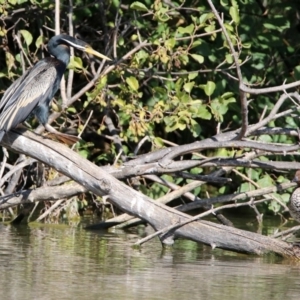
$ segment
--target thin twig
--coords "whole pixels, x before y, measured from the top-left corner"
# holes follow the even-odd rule
[[[73,16],[73,0],[69,0],[69,10],[68,14],[69,28],[69,35],[72,36],[74,35]],[[72,90],[74,74],[74,70],[70,69],[69,70],[68,74],[67,91],[66,93],[67,99],[70,99],[72,95]],[[74,48],[72,47],[70,47],[70,52],[71,56],[74,56]],[[67,104],[66,102],[65,105]]]
[[[288,235],[297,231],[300,230],[300,225],[296,226],[295,226],[287,230],[282,231],[271,236],[273,238],[278,238],[283,236]]]
[[[243,86],[243,79],[241,70],[240,65],[238,60],[239,58],[237,53],[235,50],[222,19],[221,18],[219,14],[211,0],[207,0],[214,14],[217,19],[219,24],[226,39],[227,43],[229,47],[234,60],[237,74],[240,86]],[[241,129],[238,136],[235,138],[239,140],[243,138],[247,130],[248,124],[248,107],[246,93],[240,87],[241,114],[242,120],[242,124]]]
[[[0,186],[1,186],[15,173],[19,170],[24,168],[24,167],[29,165],[36,161],[36,160],[32,158],[29,158],[21,162],[15,166],[8,172],[2,177],[1,175]],[[5,166],[5,164],[2,165]]]

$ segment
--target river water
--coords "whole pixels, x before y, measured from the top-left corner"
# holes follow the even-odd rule
[[[90,299],[150,299],[220,299],[224,300],[241,299],[245,300],[276,299],[300,299],[300,263],[283,259],[273,256],[260,257],[238,254],[218,249],[213,250],[209,247],[188,240],[178,240],[172,249],[163,250],[158,240],[154,240],[143,245],[142,249],[133,249],[132,244],[140,238],[137,234],[120,231],[85,231],[82,226],[60,225],[24,225],[16,227],[0,225],[1,241],[0,246],[0,300],[25,299]]]

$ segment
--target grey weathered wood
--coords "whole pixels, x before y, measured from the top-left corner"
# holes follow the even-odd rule
[[[32,190],[32,189],[21,191],[12,195],[8,195],[1,198],[0,205],[0,209],[4,209],[21,204],[28,203],[32,203],[38,201],[48,201],[59,200],[63,198],[69,198],[87,191],[84,187],[78,184],[73,182],[74,183],[57,186],[45,186]]]
[[[190,216],[176,210],[154,201],[148,197],[134,190],[100,168],[77,154],[65,146],[58,143],[26,131],[21,135],[18,131],[14,131],[7,134],[3,139],[1,144],[11,150],[23,153],[32,157],[54,168],[82,185],[88,190],[98,195],[102,196],[107,195],[112,203],[117,206],[125,212],[145,220],[157,230],[159,230],[168,226],[188,220]],[[206,221],[197,221],[185,225],[174,230],[164,237],[160,236],[164,244],[172,244],[175,238],[182,237],[206,244],[212,246],[230,250],[257,254],[261,255],[270,252],[274,252],[283,256],[289,256],[298,257],[292,245],[278,240],[257,234],[221,225]]]

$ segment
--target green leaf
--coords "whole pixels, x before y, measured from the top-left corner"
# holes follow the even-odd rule
[[[68,107],[67,110],[67,112],[74,113],[76,113],[77,112],[75,108],[76,107],[71,106],[73,107]]]
[[[211,96],[213,93],[216,87],[216,84],[214,82],[210,81],[208,81],[206,85],[201,85],[198,87],[202,88],[207,96]]]
[[[183,87],[186,92],[189,93],[191,92],[193,87],[195,83],[194,81],[190,82],[189,82],[185,84],[184,85]]]
[[[195,40],[195,42],[194,40],[190,49],[192,49],[196,47],[197,47],[202,44],[202,41],[200,40]]]
[[[205,105],[201,105],[198,109],[197,113],[197,117],[202,118],[200,119],[210,120],[211,118],[211,113],[210,113]]]
[[[35,44],[38,49],[43,43],[43,39],[44,40],[42,35],[40,35],[37,39],[35,43]]]
[[[277,30],[278,29],[277,26],[273,25],[275,24],[268,23],[264,23],[263,26],[267,29],[273,30]]]
[[[156,11],[153,17],[154,20],[161,22],[163,22],[163,23],[168,21],[169,19],[170,21],[170,17],[168,12],[169,10],[168,8],[161,5],[158,5],[157,8],[155,8]]]
[[[218,191],[218,193],[222,195],[225,194],[226,194],[227,186],[225,186],[221,187]]]
[[[274,180],[267,174],[265,175],[264,176],[264,177],[257,181],[257,183],[261,188],[273,186],[274,184]]]
[[[79,69],[79,70],[83,69],[83,65],[82,61],[80,57],[71,57],[70,60],[68,67],[68,69]]]
[[[155,137],[153,141],[153,143],[155,146],[160,148],[164,146],[164,142],[162,138],[158,137]]]
[[[149,56],[149,55],[145,50],[141,50],[135,54],[134,58],[136,59],[138,63],[145,61]]]
[[[15,59],[14,57],[10,52],[6,51],[5,54],[6,66],[7,64],[8,71],[10,71],[14,65]]]
[[[205,14],[201,14],[199,18],[199,22],[200,24],[204,24],[207,20],[211,19],[215,18],[214,17],[213,13],[203,13]]]
[[[225,115],[228,110],[228,104],[236,101],[235,100],[233,97],[225,100],[221,97],[212,100],[210,104],[211,110],[215,118],[219,121],[223,121],[223,115]]]
[[[179,57],[180,61],[185,65],[189,62],[189,58],[188,55],[184,54],[181,54]]]
[[[137,41],[138,39],[138,35],[136,34],[132,34],[130,38],[131,41]],[[123,40],[122,45],[124,45],[124,37]],[[121,45],[120,42],[119,45]]]
[[[188,78],[189,80],[193,80],[194,79],[198,76],[198,72],[193,72],[195,73],[189,73]]]
[[[216,30],[215,25],[213,24],[210,25],[205,27],[205,32],[210,33]]]
[[[233,58],[232,54],[226,54],[226,60],[228,64],[232,64],[233,62]]]
[[[139,2],[133,2],[130,6],[131,9],[141,11],[148,11],[148,9],[143,3]]]
[[[295,118],[291,117],[290,118],[289,116],[285,118],[286,123],[291,127],[294,128],[298,128],[298,126],[296,122],[295,123]]]
[[[298,80],[300,80],[300,66],[299,65],[295,67],[294,70],[295,79]]]
[[[119,46],[123,46],[125,42],[123,37],[121,35],[118,39],[118,44]]]
[[[191,119],[191,130],[194,137],[198,137],[200,135],[201,131],[201,127],[195,120]]]
[[[268,208],[275,213],[279,212],[281,207],[279,203],[277,201],[273,200],[270,203],[269,201]],[[278,196],[275,193],[275,195],[273,194],[270,195]]]
[[[285,183],[283,182],[288,182],[289,181],[285,176],[281,175],[279,177],[278,175],[276,182],[280,184]]]
[[[237,0],[231,0],[231,3],[233,7],[238,7],[238,3]]]
[[[2,37],[6,35],[7,31],[5,28],[0,26],[0,36],[2,36]]]
[[[33,38],[30,32],[26,30],[21,30],[19,31],[20,33],[23,37],[25,41],[25,42],[27,45],[28,46],[32,43],[33,39]]]
[[[204,57],[201,55],[195,54],[191,54],[192,58],[196,60],[198,63],[202,64],[204,61]]]
[[[137,91],[139,88],[139,83],[137,79],[135,77],[131,76],[129,77],[128,78],[127,76],[126,81],[129,86],[133,91]]]
[[[164,48],[160,48],[158,52],[159,56],[161,61],[166,64],[168,62],[170,58],[167,53],[167,50]]]
[[[194,30],[194,24],[190,24],[189,26],[185,27],[180,27],[177,29],[177,33],[184,34],[192,34]]]
[[[164,121],[166,125],[165,129],[166,131],[167,132],[171,132],[177,129],[177,123],[174,117],[166,117],[165,116]]]
[[[264,142],[267,143],[272,143],[273,141],[272,137],[269,135],[260,135],[258,139],[258,141]]]
[[[176,43],[176,42],[175,38],[171,38],[165,41],[165,45],[169,50],[174,48],[174,47]]]
[[[222,6],[226,6],[225,7],[229,5],[229,0],[221,0],[220,2]]]
[[[230,32],[234,32],[234,28],[231,24],[225,23],[224,24],[224,25],[227,31],[228,30]]]
[[[281,200],[285,203],[288,203],[290,199],[290,194],[288,193],[284,193],[280,195]]]
[[[80,156],[84,158],[88,158],[88,157],[90,153],[90,152],[85,149],[81,150],[78,152]]]
[[[183,122],[179,122],[177,125],[179,130],[183,130],[186,129],[186,124]]]
[[[255,186],[250,183],[246,182],[244,183],[242,183],[238,189],[238,191],[239,193],[248,192],[252,190],[255,190]]]
[[[216,151],[215,155],[219,157],[229,157],[231,153],[231,150],[224,148],[218,148]]]
[[[250,49],[252,45],[249,41],[248,43],[243,43],[242,46],[244,49]]]
[[[230,92],[224,92],[226,93],[222,94],[221,98],[222,96],[222,99],[226,100],[224,99],[232,99],[234,95],[234,93]]]

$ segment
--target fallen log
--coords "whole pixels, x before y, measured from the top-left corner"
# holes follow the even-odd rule
[[[194,221],[181,226],[180,224],[188,221],[191,217],[184,213],[157,202],[131,188],[89,161],[83,158],[73,151],[65,146],[27,131],[20,133],[19,130],[9,132],[2,140],[1,145],[13,151],[23,153],[40,161],[54,168],[58,171],[79,183],[86,189],[100,196],[108,196],[110,202],[115,205],[128,214],[141,218],[151,225],[156,230],[160,230],[172,225],[179,225],[166,233],[159,235],[161,242],[167,245],[172,245],[176,238],[184,238],[209,245],[213,248],[220,248],[238,252],[249,253],[260,255],[272,252],[282,256],[300,259],[300,255],[297,246],[269,237],[258,234],[206,221]]]

